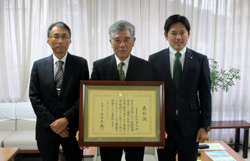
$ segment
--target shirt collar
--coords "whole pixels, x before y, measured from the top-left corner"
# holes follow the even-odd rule
[[[171,55],[175,56],[175,53],[178,51],[174,50],[171,46],[169,50]],[[185,55],[186,51],[186,46],[181,50],[179,51],[182,55],[183,57]]]
[[[123,61],[127,67],[129,65],[130,55],[130,53],[127,59]],[[121,61],[115,54],[115,57],[117,65],[118,66]]]
[[[66,59],[68,54],[68,51],[63,58],[60,60],[64,62],[64,65],[66,63]],[[53,58],[54,64],[59,60],[55,55],[56,54],[53,54]]]

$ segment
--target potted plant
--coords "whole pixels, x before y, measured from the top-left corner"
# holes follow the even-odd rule
[[[219,71],[218,66],[219,68],[218,62],[213,59],[209,59],[210,66],[211,84],[211,92],[218,91],[218,88],[220,88],[224,91],[228,92],[229,88],[229,87],[234,85],[234,80],[239,80],[241,79],[240,74],[240,69],[232,68],[231,66],[228,70],[220,69]]]

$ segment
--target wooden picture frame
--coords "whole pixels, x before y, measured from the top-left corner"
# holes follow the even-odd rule
[[[164,82],[148,81],[80,81],[80,88],[79,111],[79,146],[120,147],[133,147],[156,146],[165,146],[165,109]]]

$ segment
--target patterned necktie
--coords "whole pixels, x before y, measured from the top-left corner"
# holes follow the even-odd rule
[[[178,51],[175,55],[176,59],[175,57],[174,65],[173,78],[173,80],[176,88],[177,90],[180,82],[182,70],[181,60],[180,59],[181,53],[179,52]]]
[[[63,77],[63,70],[62,66],[64,63],[64,62],[60,60],[56,62],[56,63],[58,67],[58,68],[55,78],[57,92],[58,96],[60,96],[61,88]]]
[[[125,74],[122,68],[125,64],[124,62],[120,62],[118,65],[118,71],[120,80],[123,81],[125,80]]]

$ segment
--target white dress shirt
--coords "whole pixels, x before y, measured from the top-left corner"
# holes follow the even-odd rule
[[[178,52],[173,49],[174,48],[169,47],[169,54],[170,66],[171,76],[173,80],[173,72],[175,57],[175,53],[176,53]],[[186,46],[180,51],[179,51],[181,54],[180,60],[181,60],[182,69],[183,71],[185,57],[186,51]]]
[[[171,76],[173,80],[174,61],[175,61],[175,53],[177,53],[177,51],[176,51],[172,48],[170,46],[169,51],[169,56],[170,64]],[[186,46],[180,51],[179,51],[181,54],[180,61],[181,59],[182,71],[183,71],[185,57],[186,51]],[[178,115],[178,108],[176,111],[176,115]]]
[[[58,70],[58,65],[55,63],[59,60],[53,53],[53,57],[54,71],[54,78],[55,80],[56,73]],[[64,72],[66,61],[66,60],[68,53],[64,54],[66,55],[60,60],[64,62],[64,64],[62,66]]]
[[[125,64],[126,65],[123,65],[122,69],[123,69],[125,76],[126,79],[126,75],[128,68],[130,57],[130,53],[127,59],[123,61]],[[115,57],[117,65],[117,70],[118,68],[118,66],[121,61],[115,54]]]

